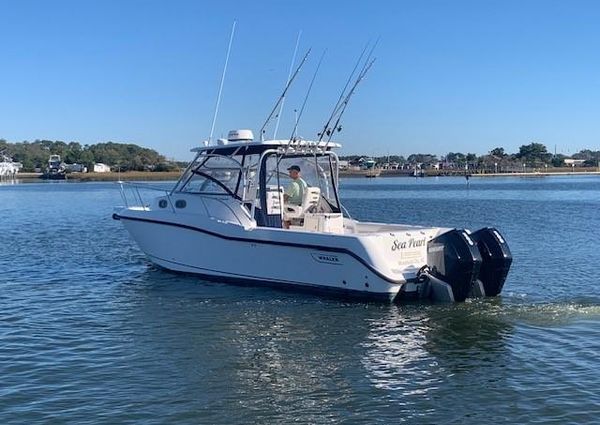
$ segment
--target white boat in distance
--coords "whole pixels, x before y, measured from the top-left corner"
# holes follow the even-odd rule
[[[496,296],[502,289],[513,258],[506,242],[496,229],[484,228],[474,232],[461,229],[364,222],[357,221],[344,213],[339,194],[337,143],[313,142],[299,139],[255,141],[250,130],[236,130],[216,145],[195,148],[196,155],[172,190],[166,191],[148,202],[143,200],[138,186],[121,183],[121,192],[125,205],[116,209],[113,218],[120,221],[152,262],[169,270],[196,274],[206,279],[237,283],[268,284],[277,287],[294,287],[397,302],[410,299],[429,299],[447,301],[462,301],[469,297]],[[284,193],[291,181],[287,169],[297,166],[306,185],[300,205],[289,204]]]
[[[22,164],[18,162],[13,162],[12,158],[0,152],[0,179],[14,179],[22,168]]]

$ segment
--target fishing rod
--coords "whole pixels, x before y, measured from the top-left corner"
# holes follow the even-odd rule
[[[263,125],[260,130],[261,141],[264,141],[264,136],[265,128],[271,120],[275,112],[284,98],[289,88],[303,66],[307,59],[312,49],[309,49],[306,53],[292,76],[289,80],[268,117]]]
[[[373,64],[375,60],[375,58],[369,62],[365,62],[357,79],[351,88],[346,96],[337,108],[335,108],[339,110],[336,121],[331,130],[326,126],[326,130],[321,134],[318,142],[317,143],[317,147],[322,138],[324,133],[328,134],[328,138],[322,151],[327,151],[330,142],[336,130],[341,131],[340,121],[345,111],[350,99],[354,93],[357,86],[362,81]],[[317,157],[315,151],[315,167],[319,166],[318,165]],[[372,49],[371,52],[367,58],[368,60],[372,52]],[[333,118],[333,114],[330,119],[331,120]]]
[[[341,105],[341,108],[338,114],[336,122],[332,130],[327,130],[328,139],[325,145],[324,149],[328,149],[327,148],[336,130],[341,132],[341,127],[339,124],[344,113],[346,109],[350,99],[354,93],[359,83],[363,80],[367,73],[370,69],[375,61],[373,58],[368,64],[365,64],[365,66],[361,73],[358,77],[353,86],[344,100]]]
[[[289,83],[292,74],[293,66],[295,62],[299,44],[301,35],[302,35],[302,31],[299,31],[297,38],[295,47],[294,51],[290,65],[286,85]],[[284,105],[285,99],[282,99],[277,117],[277,119],[273,135],[273,138],[275,141],[280,121]]]
[[[329,126],[334,118],[339,112],[343,104],[342,100],[351,81],[359,65],[362,60],[364,55],[370,44],[370,42],[368,42],[363,49],[351,73],[348,78],[344,87],[340,94],[339,98],[334,107],[332,112],[322,130],[318,135],[319,137],[318,142],[323,141],[322,140],[326,134],[329,135],[332,131]],[[364,73],[366,67],[373,53],[373,52],[379,41],[379,37],[371,48],[360,71],[359,75]],[[334,129],[337,127],[333,127]]]
[[[295,136],[298,126],[298,124],[302,116],[313,86],[317,75],[326,53],[328,49],[326,49],[321,56],[314,73],[310,84],[297,117],[292,133],[288,142],[288,148],[292,142],[295,138],[294,134]]]
[[[318,134],[319,138],[318,141],[321,141],[323,135],[326,131],[330,124],[332,119],[340,104],[343,98],[348,86],[356,71],[359,65],[370,42],[365,45],[358,59],[356,62],[354,67],[346,82],[344,87],[340,93],[339,97],[334,107],[332,112],[324,126],[322,131]]]

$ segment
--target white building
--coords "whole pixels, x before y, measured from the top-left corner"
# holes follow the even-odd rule
[[[564,160],[565,165],[573,167],[582,166],[585,162],[587,160],[579,159],[574,159],[568,158]]]
[[[107,165],[102,163],[95,163],[93,168],[93,172],[102,173],[109,172],[111,171],[110,166]]]

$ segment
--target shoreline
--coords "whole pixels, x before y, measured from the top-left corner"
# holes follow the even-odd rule
[[[446,170],[423,170],[423,175],[419,176],[414,176],[413,170],[379,170],[380,174],[376,177],[369,176],[370,178],[389,177],[411,177],[415,178],[422,177],[463,177],[467,176],[475,178],[480,177],[535,177],[558,176],[571,176],[594,175],[600,175],[600,170],[595,169],[583,169],[574,171],[570,168],[568,169],[558,169],[555,171],[546,171],[542,172],[538,171],[526,172],[488,173],[470,173],[466,175],[464,171]],[[357,177],[367,178],[368,171],[364,170],[348,170],[346,171],[340,171],[339,176],[342,177],[359,178]]]
[[[131,172],[115,173],[112,172],[108,173],[74,173],[68,174],[65,181],[72,182],[93,182],[126,181],[169,181],[178,180],[183,172]],[[582,170],[574,171],[570,169],[562,171],[535,172],[491,173],[478,173],[468,174],[469,178],[490,178],[513,177],[531,178],[540,177],[563,176],[587,176],[600,175],[600,171]],[[424,170],[422,178],[431,177],[465,177],[465,172],[453,172],[445,170]],[[380,170],[380,174],[376,177],[369,176],[373,179],[391,177],[411,177],[416,178],[411,170]],[[14,179],[29,182],[43,181],[42,177],[42,173],[19,173]],[[362,170],[353,170],[351,171],[340,171],[339,176],[345,178],[367,178],[368,171]]]

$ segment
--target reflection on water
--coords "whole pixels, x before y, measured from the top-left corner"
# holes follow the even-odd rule
[[[429,356],[426,349],[427,334],[430,330],[429,319],[426,314],[418,312],[411,315],[403,315],[401,309],[391,309],[384,316],[370,322],[370,330],[362,346],[367,350],[361,362],[369,373],[369,378],[376,387],[390,390],[399,391],[398,398],[410,395],[423,395],[435,388],[437,382],[439,369],[437,362],[427,362]],[[415,388],[414,382],[419,382]]]
[[[596,324],[600,311],[600,305],[579,304],[505,305],[499,300],[486,300],[450,306],[397,307],[370,321],[370,330],[362,345],[366,351],[361,361],[374,388],[386,390],[391,401],[401,409],[406,419],[430,422],[505,421],[507,416],[503,412],[490,411],[490,400],[496,408],[508,409],[514,422],[527,422],[532,417],[548,417],[548,404],[563,412],[578,404],[564,392],[568,386],[564,383],[574,380],[578,381],[576,393],[589,399],[588,388],[595,388],[600,382],[600,375],[596,370],[594,356],[600,349],[600,331],[580,333],[586,327],[585,320],[593,319]],[[593,395],[594,404],[568,414],[573,420],[587,422],[598,410],[599,395]],[[516,400],[528,400],[526,413],[515,407]],[[567,336],[557,337],[566,331]]]
[[[506,384],[503,373],[496,376],[481,374],[486,369],[503,370],[510,355],[506,342],[514,329],[510,324],[496,318],[479,314],[478,310],[464,305],[456,307],[433,305],[417,307],[401,307],[391,310],[385,315],[371,322],[371,329],[363,345],[367,350],[362,362],[373,385],[387,391],[393,403],[402,408],[403,414],[407,419],[420,420],[458,419],[463,417],[464,410],[457,411],[455,406],[462,405],[469,414],[480,411],[491,391],[490,382],[501,388]],[[472,386],[487,385],[486,395],[465,392],[466,381]]]
[[[0,181],[0,186],[7,186],[21,184],[23,183],[23,180],[19,179],[7,178],[1,178]]]

